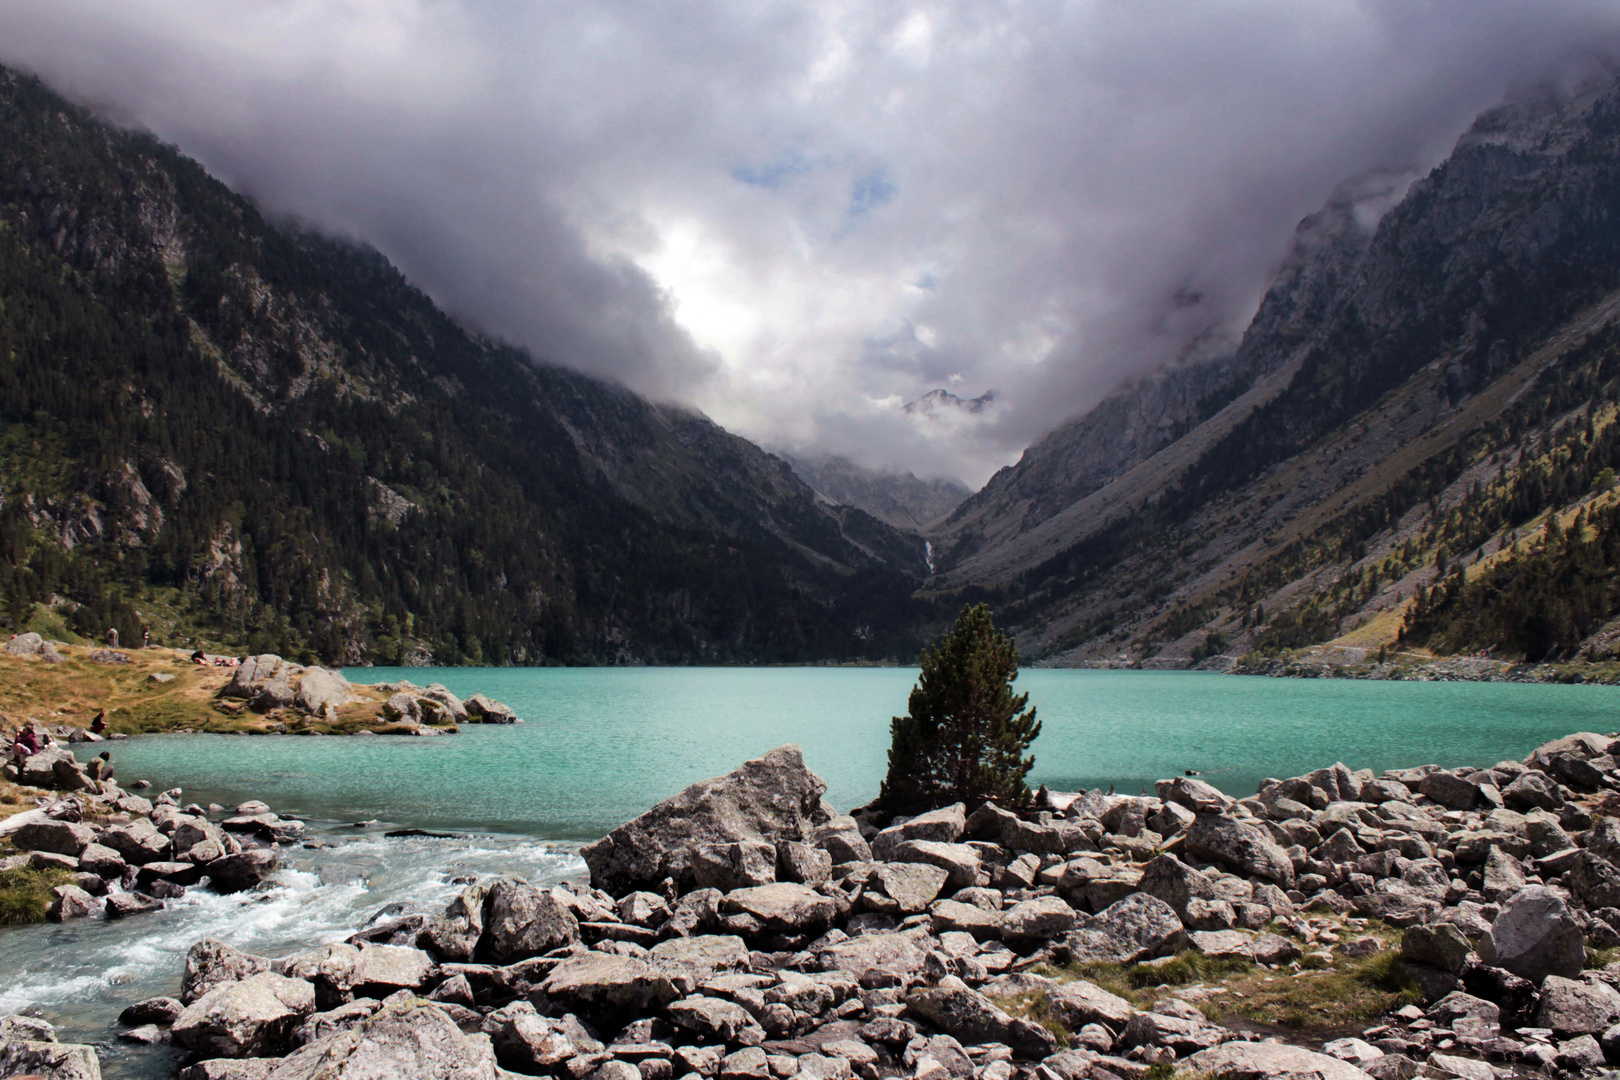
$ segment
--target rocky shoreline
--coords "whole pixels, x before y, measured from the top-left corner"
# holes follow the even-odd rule
[[[1476,769],[1415,768],[1376,776],[1339,765],[1262,785],[1256,796],[1236,801],[1192,776],[1159,782],[1156,796],[1043,793],[1026,812],[951,806],[908,820],[839,816],[821,800],[826,787],[790,746],[678,794],[583,850],[592,881],[541,888],[510,876],[472,882],[442,911],[404,914],[337,943],[273,959],[207,940],[192,946],[176,995],[127,1009],[131,1038],[170,1042],[195,1060],[179,1074],[188,1080],[386,1076],[482,1078],[537,1074],[565,1080],[787,1079],[1157,1080],[1183,1071],[1233,1079],[1313,1073],[1325,1080],[1496,1079],[1511,1074],[1595,1074],[1620,1057],[1620,965],[1606,962],[1620,934],[1620,778],[1617,737],[1582,733],[1541,746],[1525,760]],[[149,800],[113,789],[71,796],[3,825],[26,859],[80,875],[59,893],[62,919],[95,902],[82,877],[99,876],[111,898],[171,888],[251,888],[274,870],[277,845],[299,842],[301,828],[258,803],[227,810],[180,805],[174,792]],[[41,1020],[0,1019],[0,1069],[74,1078],[100,1075],[91,1048],[56,1043]],[[1381,987],[1349,1025],[1255,1020],[1262,998],[1318,986],[1320,1013],[1341,1009],[1352,979]]]

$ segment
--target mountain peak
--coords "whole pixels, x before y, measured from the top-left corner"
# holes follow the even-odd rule
[[[979,414],[995,402],[995,392],[990,390],[976,398],[965,399],[943,388],[937,388],[904,405],[903,411],[909,415],[936,415],[950,410],[970,414]]]

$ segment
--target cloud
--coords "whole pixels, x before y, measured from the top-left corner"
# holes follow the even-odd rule
[[[1190,0],[1006,0],[694,0],[680,5],[610,0],[0,0],[0,57],[126,123],[153,129],[273,211],[374,243],[449,310],[546,358],[619,380],[654,397],[688,402],[755,440],[979,482],[1044,431],[1090,406],[1120,380],[1234,338],[1253,309],[1296,224],[1348,177],[1371,170],[1426,169],[1512,81],[1538,78],[1620,35],[1620,10],[1601,2]],[[965,423],[919,424],[896,406],[940,385],[968,398],[994,388],[996,404]]]

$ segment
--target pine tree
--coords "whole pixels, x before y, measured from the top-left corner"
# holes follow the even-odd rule
[[[1011,692],[1018,668],[1018,654],[1014,642],[994,627],[989,607],[982,604],[963,608],[952,630],[933,648],[923,651],[919,681],[910,694],[908,716],[892,718],[888,773],[878,802],[889,812],[913,814],[960,801],[971,811],[989,800],[1008,807],[1026,804],[1032,796],[1025,781],[1035,758],[1023,756],[1042,730],[1033,708],[1026,709],[1028,695]]]

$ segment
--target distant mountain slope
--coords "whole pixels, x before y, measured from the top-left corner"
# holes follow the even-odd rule
[[[925,569],[922,541],[857,510],[823,504],[784,462],[689,411],[654,405],[623,389],[530,358],[459,328],[377,254],[273,224],[169,146],[101,125],[30,78],[0,71],[0,564],[0,609],[13,627],[37,622],[94,634],[115,623],[128,641],[147,620],[166,636],[352,662],[667,662],[911,658],[920,639],[912,588]]]
[[[842,506],[858,508],[899,529],[921,530],[949,513],[971,494],[967,486],[956,480],[921,480],[911,473],[903,474],[864,468],[840,456],[791,456],[787,459],[798,476],[829,501]]]
[[[1233,359],[1167,375],[1124,393],[1043,441],[929,534],[944,557],[931,587],[985,591],[1016,628],[1025,651],[1059,663],[1229,663],[1242,653],[1297,647],[1359,632],[1395,647],[1421,558],[1462,555],[1450,515],[1479,485],[1497,499],[1545,467],[1577,407],[1594,427],[1569,483],[1601,467],[1615,385],[1608,375],[1609,326],[1620,307],[1620,87],[1606,79],[1567,97],[1549,93],[1484,113],[1444,163],[1412,186],[1370,233],[1333,206],[1302,227],[1302,243],[1264,300]],[[1542,484],[1497,524],[1511,529],[1587,492]]]

